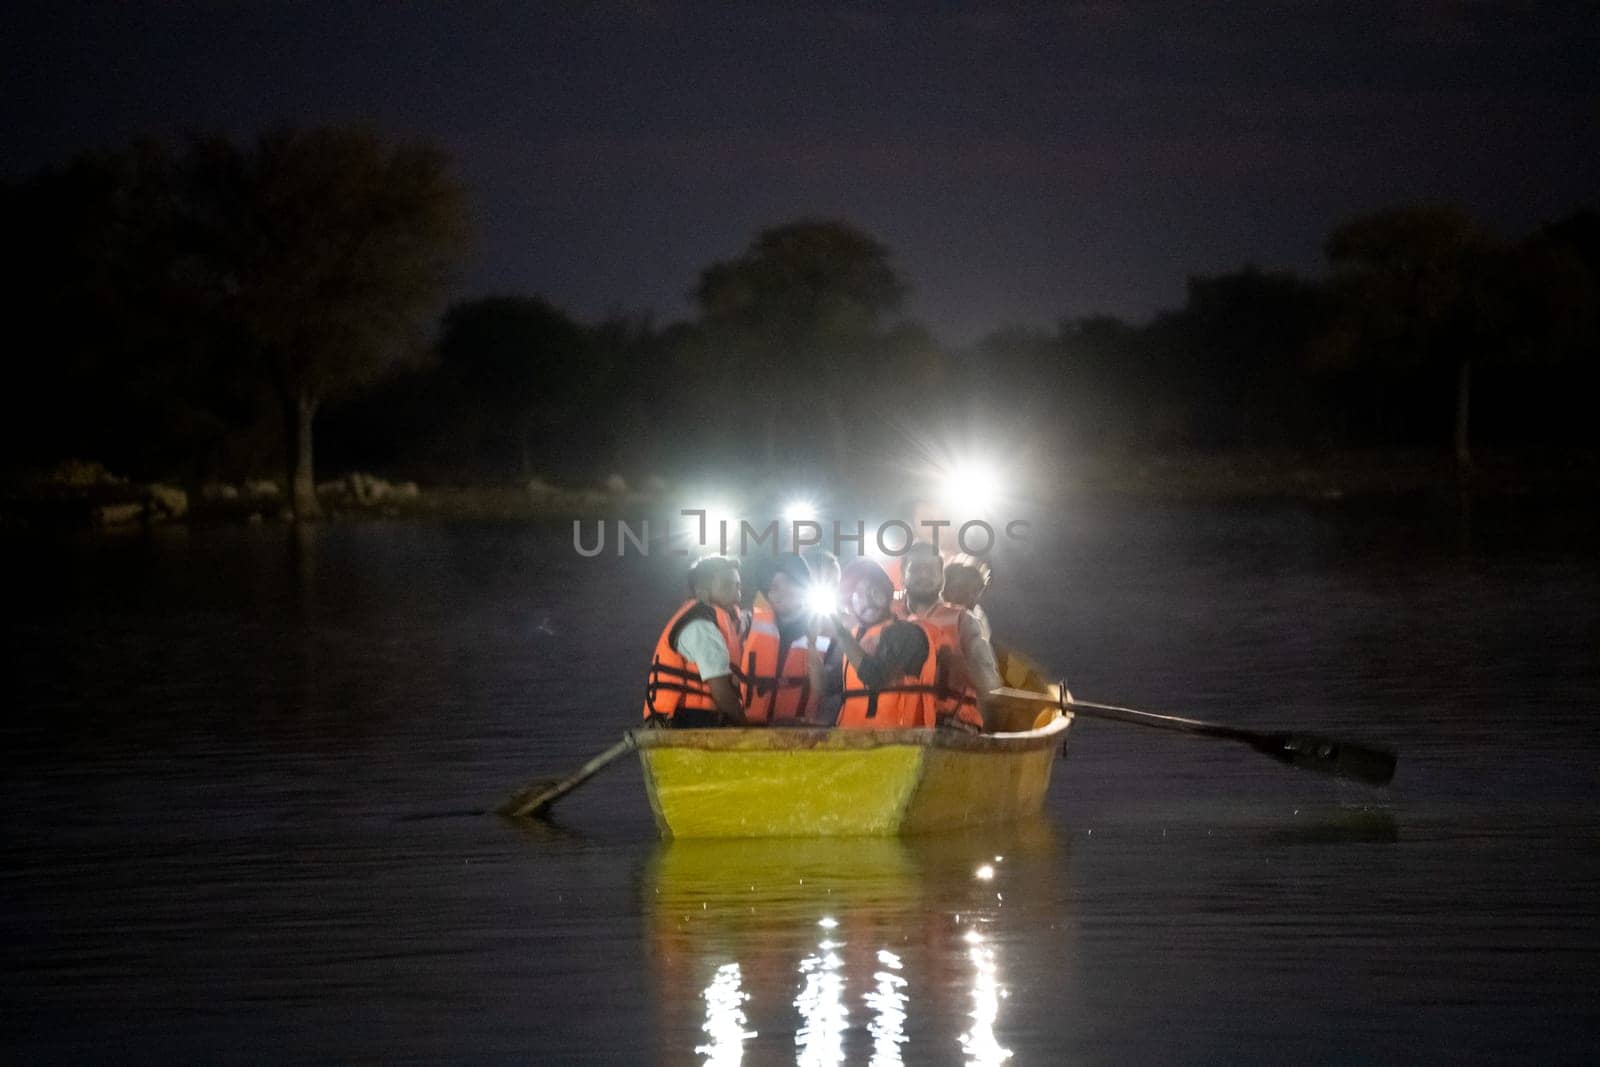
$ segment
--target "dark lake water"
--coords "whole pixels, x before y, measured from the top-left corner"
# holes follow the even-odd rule
[[[1593,1062],[1600,1057],[1600,562],[1594,521],[1501,512],[1461,527],[1451,515],[1156,508],[1054,518],[1031,551],[1002,566],[989,602],[997,631],[1067,675],[1077,696],[1257,727],[1300,727],[1393,745],[1403,754],[1394,786],[1381,791],[1282,767],[1238,746],[1080,719],[1039,821],[989,835],[895,841],[659,843],[635,764],[620,765],[566,800],[552,826],[471,814],[529,778],[577,764],[636,722],[646,658],[679,580],[669,560],[578,559],[569,530],[507,525],[331,524],[300,539],[276,526],[4,542],[10,715],[5,718],[1,1032],[10,1061],[412,1061],[856,1063]]]

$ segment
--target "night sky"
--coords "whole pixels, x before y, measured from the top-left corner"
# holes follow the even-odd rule
[[[1052,324],[1063,317],[1106,312],[1138,319],[1181,302],[1185,276],[1254,264],[1316,272],[1328,228],[1350,214],[1415,199],[1454,199],[1511,235],[1600,197],[1600,8],[1592,4],[1097,4],[924,7],[629,4],[49,4],[7,5],[0,54],[4,178],[19,178],[86,148],[118,146],[139,135],[221,130],[245,139],[270,126],[370,120],[388,134],[425,136],[453,152],[472,197],[479,238],[460,293],[537,292],[580,316],[653,310],[659,322],[687,315],[699,269],[737,254],[761,228],[807,216],[846,217],[889,245],[914,291],[910,310],[948,341],[963,341],[1002,323]]]

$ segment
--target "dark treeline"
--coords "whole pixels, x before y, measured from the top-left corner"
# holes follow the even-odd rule
[[[906,458],[931,444],[996,436],[1040,454],[1217,450],[1435,450],[1468,464],[1474,445],[1518,453],[1594,447],[1588,410],[1600,378],[1600,217],[1585,210],[1515,240],[1497,239],[1456,208],[1415,205],[1376,213],[1335,226],[1328,239],[1329,274],[1316,280],[1255,269],[1189,280],[1185,305],[1139,325],[1104,316],[1068,319],[1053,330],[1000,329],[966,350],[944,346],[902,312],[908,288],[884,246],[843,221],[802,221],[764,231],[739,258],[706,266],[694,291],[698,314],[689,321],[658,326],[643,318],[579,324],[537,298],[506,296],[457,304],[445,314],[434,362],[335,414],[328,427],[344,462],[438,476],[513,479],[541,473],[576,480],[612,471],[673,473],[722,463],[807,475]]]
[[[1053,330],[1001,328],[967,350],[944,346],[904,313],[909,286],[884,245],[845,222],[806,220],[763,231],[739,257],[706,266],[693,289],[696,315],[667,325],[632,315],[582,323],[536,296],[509,294],[442,306],[464,246],[465,199],[437,149],[388,143],[366,130],[275,132],[244,148],[219,138],[93,154],[4,191],[7,231],[16,239],[4,443],[8,467],[37,468],[68,457],[94,458],[136,477],[200,481],[282,473],[301,513],[314,513],[312,455],[322,470],[368,469],[430,481],[517,483],[536,477],[585,482],[613,471],[673,476],[722,464],[820,476],[866,462],[916,458],[907,452],[984,427],[1007,427],[1009,442],[1049,454],[1218,450],[1439,450],[1466,468],[1477,445],[1510,452],[1593,448],[1588,407],[1600,382],[1600,215],[1586,208],[1525,235],[1497,236],[1458,208],[1428,205],[1396,207],[1333,225],[1325,244],[1329,270],[1321,280],[1253,269],[1189,280],[1185,304],[1139,325],[1099,316],[1066,319]]]

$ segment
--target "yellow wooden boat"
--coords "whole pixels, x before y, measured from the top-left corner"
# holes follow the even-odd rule
[[[680,838],[880,836],[926,833],[1015,820],[1038,812],[1073,715],[1050,701],[1018,702],[1001,711],[1002,732],[979,734],[947,729],[845,730],[822,728],[778,728],[635,731],[631,737],[642,763],[648,797],[662,836]],[[1003,654],[1000,666],[1007,686],[1043,692],[1058,701],[1060,689],[1044,681],[1035,667],[1023,657]]]

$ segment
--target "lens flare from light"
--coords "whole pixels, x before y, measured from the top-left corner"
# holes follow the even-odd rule
[[[807,610],[813,615],[832,615],[837,609],[838,593],[837,589],[829,585],[814,583],[807,586],[805,597]]]
[[[784,510],[784,519],[789,523],[808,521],[817,521],[817,509],[811,501],[803,499],[795,499],[786,504]]]
[[[985,461],[973,459],[956,464],[943,475],[941,490],[942,501],[949,506],[959,508],[966,512],[982,512],[992,507],[1003,491],[998,474],[993,465]]]

